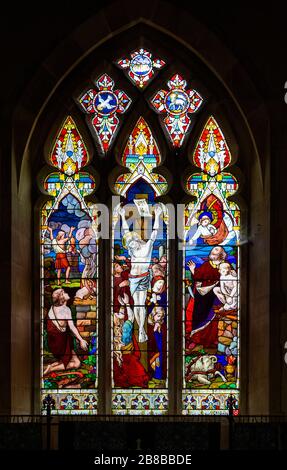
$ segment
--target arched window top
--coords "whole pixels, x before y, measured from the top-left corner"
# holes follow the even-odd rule
[[[156,196],[158,196],[166,192],[168,186],[166,181],[163,176],[153,172],[153,171],[161,162],[161,156],[155,138],[154,138],[150,128],[144,118],[140,117],[128,139],[122,158],[122,164],[128,168],[130,172],[120,175],[117,179],[115,185],[115,191],[120,195],[125,196],[132,185],[134,185],[137,181],[142,180],[150,184]]]
[[[74,121],[71,116],[68,116],[64,122],[57,136],[53,147],[49,157],[49,160],[51,164],[66,175],[70,176],[76,173],[89,162],[89,157],[87,149]]]
[[[211,176],[214,176],[220,172],[231,163],[231,154],[224,136],[223,133],[214,117],[215,116],[210,116],[207,121],[202,131],[193,154],[193,162],[203,171]]]

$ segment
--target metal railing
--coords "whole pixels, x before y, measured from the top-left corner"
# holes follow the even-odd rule
[[[278,440],[277,447],[280,448],[281,444],[281,431],[282,425],[287,424],[287,415],[243,415],[233,416],[232,414],[223,416],[181,415],[146,416],[132,415],[55,415],[48,411],[46,415],[0,415],[0,424],[14,425],[33,424],[41,426],[42,442],[42,449],[50,450],[52,448],[59,448],[58,444],[52,444],[54,435],[54,442],[56,433],[57,437],[63,423],[71,423],[71,426],[76,423],[168,423],[202,423],[209,424],[216,423],[219,425],[218,430],[222,442],[221,436],[225,434],[225,443],[222,448],[232,449],[237,430],[236,425],[241,424],[247,424],[252,425],[257,424],[274,424],[278,434]],[[55,441],[58,441],[58,436]]]

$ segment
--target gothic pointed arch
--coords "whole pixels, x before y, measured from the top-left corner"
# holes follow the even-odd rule
[[[231,164],[232,157],[224,135],[214,116],[210,116],[205,124],[193,153],[193,162],[202,172],[190,175],[185,182],[187,193],[196,198],[185,206],[184,221],[183,272],[183,385],[183,414],[228,414],[228,407],[231,399],[234,410],[239,411],[239,389],[240,337],[239,333],[240,317],[240,210],[237,204],[229,199],[238,189],[237,179],[231,174],[223,170]]]
[[[122,164],[130,171],[116,178],[114,190],[122,199],[113,210],[112,233],[112,366],[112,413],[117,414],[167,414],[169,409],[168,378],[168,359],[169,314],[168,307],[169,263],[168,228],[169,220],[168,211],[164,204],[157,202],[157,198],[168,191],[168,186],[163,176],[157,174],[155,169],[162,162],[157,143],[147,122],[140,116],[128,139],[122,157]],[[132,217],[128,217],[132,211]]]
[[[97,206],[91,202],[87,202],[85,198],[92,194],[97,184],[93,176],[83,169],[89,163],[89,156],[84,142],[72,117],[67,116],[54,142],[50,155],[50,164],[58,170],[49,174],[43,182],[43,189],[50,198],[41,207],[41,271],[40,275],[41,281],[41,392],[42,409],[44,413],[48,401],[52,402],[53,414],[97,414],[98,352],[98,255]]]
[[[166,68],[158,69],[140,92],[149,101],[159,89],[163,89],[174,73],[179,73],[186,78],[189,86],[194,77],[206,78],[205,87],[210,90],[209,102],[215,109],[223,104],[223,113],[236,129],[236,139],[241,145],[240,164],[247,180],[246,191],[250,215],[249,238],[258,242],[242,249],[250,251],[250,264],[245,266],[249,279],[245,318],[243,324],[247,331],[256,331],[255,337],[246,338],[242,353],[243,387],[246,387],[241,404],[243,411],[269,411],[269,394],[265,394],[258,400],[259,384],[266,384],[270,363],[268,348],[258,339],[264,337],[267,345],[269,340],[269,326],[268,313],[269,297],[268,262],[269,244],[266,220],[269,212],[268,184],[269,180],[268,152],[261,137],[268,134],[264,109],[250,82],[239,64],[224,46],[191,16],[180,10],[181,30],[166,20],[173,15],[168,3],[164,15],[157,5],[149,11],[143,4],[134,9],[129,1],[119,2],[130,10],[129,20],[122,15],[115,19],[111,10],[105,9],[105,22],[101,14],[97,14],[71,33],[65,44],[59,45],[43,65],[19,101],[14,113],[12,167],[7,174],[7,185],[12,181],[13,209],[15,228],[12,239],[12,277],[28,288],[15,291],[11,301],[13,333],[19,340],[9,355],[7,364],[11,364],[11,370],[16,370],[18,351],[26,350],[26,370],[24,380],[14,373],[11,403],[14,411],[38,409],[36,404],[41,401],[32,399],[32,389],[38,397],[38,376],[34,371],[35,381],[31,380],[34,359],[31,352],[39,349],[30,330],[33,318],[38,318],[33,306],[38,304],[38,299],[27,280],[32,278],[33,240],[33,209],[37,195],[33,187],[35,173],[41,165],[41,146],[59,113],[59,106],[76,117],[79,123],[83,116],[70,97],[78,97],[77,91],[87,84],[88,71],[96,67],[97,77],[106,72],[114,79],[118,89],[125,90],[131,99],[137,98],[136,89],[130,79],[126,80],[122,71],[110,65],[106,69],[102,63],[108,57],[110,63],[121,57],[128,57],[130,52],[140,50],[141,43],[137,42],[137,33],[142,32],[144,49],[153,52],[153,58],[163,57],[166,63],[174,50],[185,62],[185,71]],[[185,147],[171,149],[166,161],[174,176],[174,185],[170,192],[175,201],[179,201],[182,195],[179,180],[186,166]],[[95,159],[103,182],[114,165],[111,144],[109,158],[98,159],[98,151]],[[96,188],[104,202],[109,197],[106,183],[96,183]],[[192,137],[200,111],[192,116],[190,130]],[[114,136],[115,144],[123,126],[123,116],[119,116],[120,122],[118,136]],[[196,73],[190,77],[183,72],[196,69]],[[263,250],[266,255],[259,267],[260,254]],[[24,325],[25,335],[20,335],[19,325]],[[180,412],[180,406],[173,405],[172,412]],[[137,178],[136,183],[147,184],[147,180]],[[59,181],[50,179],[49,184],[60,185]],[[165,43],[167,55],[160,54]],[[155,139],[161,130],[153,129]],[[233,77],[240,81],[238,88]],[[193,89],[201,91],[196,83]],[[87,205],[90,196],[84,196]],[[174,278],[180,282],[180,273]],[[24,260],[19,268],[18,259]],[[28,230],[23,233],[23,223]],[[247,358],[251,367],[246,368]],[[30,293],[24,297],[23,291]],[[134,187],[132,178],[129,183]],[[21,116],[26,116],[23,123]],[[259,275],[261,282],[256,282]],[[22,234],[20,242],[18,233]],[[24,321],[18,322],[18,317]]]

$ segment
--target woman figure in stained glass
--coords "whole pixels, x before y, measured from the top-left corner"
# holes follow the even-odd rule
[[[52,295],[53,304],[48,312],[47,325],[47,332],[49,349],[57,360],[57,361],[47,366],[43,375],[58,371],[62,371],[68,369],[76,369],[80,367],[81,363],[77,355],[74,350],[73,343],[73,339],[70,333],[71,332],[79,342],[81,349],[86,350],[88,349],[88,344],[81,336],[74,324],[71,311],[67,304],[70,297],[63,289],[56,289]]]
[[[165,279],[166,273],[166,263],[163,261],[161,264],[159,260],[156,260],[157,262],[151,266],[151,276],[152,274],[151,283],[151,288],[148,292],[147,297],[148,312],[151,313],[152,309],[157,305],[166,305],[167,301],[167,294],[166,277]],[[164,258],[162,256],[161,260]]]
[[[125,293],[122,298],[120,295],[118,300],[121,305],[119,312],[114,312],[114,380],[115,386],[124,388],[129,387],[138,387],[145,388],[148,384],[149,377],[144,367],[140,361],[141,356],[141,352],[139,348],[138,343],[134,334],[134,313],[129,303],[129,296]]]
[[[159,380],[164,380],[166,377],[167,368],[166,363],[166,351],[167,329],[165,321],[165,309],[160,306],[156,306],[149,315],[148,320],[148,347],[149,367],[149,371],[151,375],[152,379]]]

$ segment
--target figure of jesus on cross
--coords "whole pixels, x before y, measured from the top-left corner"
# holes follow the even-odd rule
[[[118,211],[122,219],[122,228],[124,233],[122,242],[124,247],[128,250],[129,255],[131,259],[131,266],[129,278],[130,291],[134,301],[134,315],[139,327],[139,343],[146,342],[148,338],[144,326],[147,312],[145,302],[146,302],[147,292],[150,286],[150,273],[149,269],[151,261],[154,242],[157,238],[160,224],[160,217],[163,211],[161,205],[156,205],[154,209],[155,218],[152,232],[149,240],[147,241],[142,240],[139,234],[134,231],[130,231],[128,224],[125,217],[125,209],[121,206]]]

